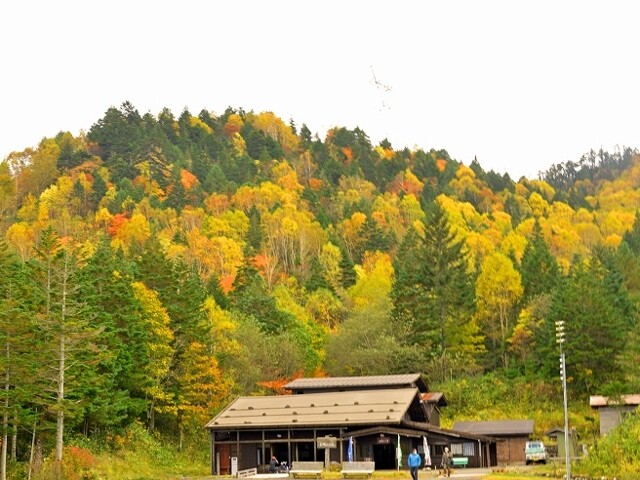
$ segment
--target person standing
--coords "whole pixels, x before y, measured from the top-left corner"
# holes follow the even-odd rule
[[[444,475],[450,478],[452,463],[452,454],[448,448],[449,447],[445,447],[444,452],[442,458],[442,466],[444,471]]]
[[[422,460],[420,456],[417,452],[417,449],[414,448],[408,457],[408,465],[410,469],[412,480],[418,480],[418,470],[421,466]]]

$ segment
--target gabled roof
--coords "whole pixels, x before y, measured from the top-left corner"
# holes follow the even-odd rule
[[[302,378],[296,379],[286,384],[283,388],[290,390],[296,391],[348,389],[358,389],[365,388],[374,389],[384,387],[416,387],[422,392],[426,392],[428,388],[422,379],[420,374],[414,374],[385,375],[375,376],[334,377],[314,378]]]
[[[590,396],[590,406],[593,408],[597,408],[607,406],[635,406],[640,405],[640,394],[631,394],[627,395],[622,395],[618,398],[619,397]]]
[[[421,393],[421,399],[427,403],[431,403],[435,404],[439,406],[447,406],[448,402],[446,398],[442,392],[428,392],[424,393]]]
[[[418,397],[418,390],[414,388],[396,389],[362,390],[343,392],[312,393],[303,395],[239,397],[207,424],[205,428],[216,430],[260,428],[300,427],[331,426],[369,425],[373,424],[384,425],[392,425],[399,424],[411,405]]]
[[[534,420],[524,419],[526,420],[507,420],[485,421],[459,421],[454,423],[452,430],[476,434],[493,436],[500,435],[529,435],[533,433],[534,425]]]

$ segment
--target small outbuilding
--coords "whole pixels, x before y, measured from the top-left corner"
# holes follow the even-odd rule
[[[565,437],[564,428],[560,427],[556,427],[545,432],[546,436],[554,440],[557,451],[555,456],[559,458],[565,458],[566,456]],[[574,427],[569,432],[569,457],[576,457],[578,452],[577,435]]]
[[[600,424],[600,436],[604,436],[621,423],[624,417],[634,412],[640,404],[640,394],[630,394],[617,397],[608,397],[596,395],[590,397],[590,406],[594,409],[598,411]]]
[[[470,434],[489,436],[501,440],[497,442],[497,464],[525,463],[525,444],[532,436],[534,429],[534,420],[525,419],[523,420],[470,421],[459,421],[454,423],[453,430],[457,431],[466,432]]]

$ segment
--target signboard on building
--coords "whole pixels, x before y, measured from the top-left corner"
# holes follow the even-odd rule
[[[335,437],[326,436],[324,437],[318,437],[317,440],[317,448],[336,448],[337,446],[337,438]]]

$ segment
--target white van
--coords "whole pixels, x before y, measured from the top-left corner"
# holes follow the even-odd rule
[[[534,463],[541,463],[546,464],[547,456],[546,449],[542,441],[527,441],[525,447],[525,460],[527,465]]]

